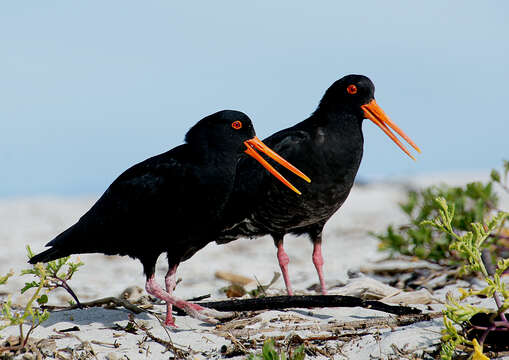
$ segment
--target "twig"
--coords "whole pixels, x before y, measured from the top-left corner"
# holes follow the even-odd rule
[[[77,296],[72,289],[67,283],[66,280],[60,278],[55,276],[54,278],[58,281],[60,282],[60,286],[66,290],[73,298],[76,302],[76,306],[81,309],[83,308],[83,306],[81,302],[79,300]]]
[[[294,336],[291,340],[296,343],[300,344],[308,342],[319,341],[321,342],[339,340],[343,338],[350,338],[353,336],[359,337],[373,334],[370,332],[363,332],[359,333],[352,334],[352,333],[333,335],[312,336],[303,338],[299,336]],[[275,340],[283,340],[287,338],[286,334],[285,336],[270,336]]]
[[[195,302],[203,300],[211,297],[211,294],[205,294],[207,295],[203,295],[192,298],[186,299],[187,302]]]
[[[171,340],[167,341],[157,337],[152,334],[144,325],[140,325],[134,320],[134,316],[130,315],[129,319],[136,327],[142,331],[152,340],[162,345],[168,350],[172,352],[173,352],[174,356],[178,358],[186,358],[189,354],[186,350],[180,349],[175,346]]]
[[[247,299],[237,299],[222,301],[197,303],[198,305],[215,309],[219,311],[246,311],[269,310],[279,310],[291,308],[305,308],[342,307],[361,307],[385,312],[398,315],[421,314],[420,310],[412,307],[388,305],[380,301],[366,300],[351,296],[331,295],[306,295],[304,296],[277,296],[261,298]]]
[[[266,296],[267,296],[265,289],[265,288],[260,282],[256,276],[255,275],[255,280],[257,283],[257,289],[261,291],[265,297]]]
[[[239,348],[243,354],[247,354],[248,352],[244,345],[237,339],[236,339],[230,331],[229,333],[228,331],[227,336],[231,341],[234,345],[235,346]]]
[[[112,303],[117,306],[121,306],[131,311],[136,314],[142,313],[147,311],[133,304],[126,300],[114,297],[107,297],[87,302],[80,303],[83,308],[92,307],[99,307],[104,305],[108,305]],[[78,304],[76,304],[65,308],[65,310],[72,310],[78,308]]]
[[[488,275],[492,276],[495,274],[496,270],[491,258],[491,255],[488,249],[483,249],[481,255],[482,262],[483,262],[485,267],[488,274]],[[493,295],[495,301],[498,308],[499,309],[501,309],[502,305],[499,294],[495,291]],[[502,320],[502,321],[507,322],[507,320],[503,311],[501,311],[499,315]]]
[[[74,338],[79,341],[84,350],[89,351],[93,355],[96,360],[98,360],[96,353],[92,346],[90,342],[85,340],[85,341],[75,334],[74,334],[67,332],[61,332],[57,330],[54,329],[54,332],[68,338]],[[71,356],[73,360],[74,358],[74,350],[72,350]]]
[[[92,340],[91,342],[92,344],[101,345],[107,347],[116,348],[120,347],[120,344],[116,341],[113,343],[109,343],[96,340]]]

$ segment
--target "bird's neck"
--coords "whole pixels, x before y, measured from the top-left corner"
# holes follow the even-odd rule
[[[224,146],[221,144],[211,144],[205,141],[204,142],[198,143],[188,144],[189,148],[189,152],[193,162],[197,165],[206,165],[212,170],[218,167],[229,170],[230,169],[234,170],[241,154],[236,151],[232,152],[231,146]]]
[[[325,175],[324,181],[329,182],[332,175],[338,183],[352,183],[355,176],[360,165],[363,153],[362,115],[358,116],[354,113],[347,111],[317,111],[299,125],[300,129],[308,132],[313,145],[308,149],[316,154],[310,158],[310,161],[316,161],[323,170],[313,174],[312,181],[318,180]],[[315,171],[313,167],[308,171]]]
[[[214,204],[216,209],[215,214],[209,216],[208,221],[210,226],[214,229],[214,223],[223,211],[224,206],[232,191],[235,183],[236,169],[239,159],[239,155],[228,150],[208,149],[204,146],[200,146],[189,150],[193,165],[192,170],[198,183],[196,187],[197,194],[196,197],[209,204]]]
[[[364,116],[361,109],[349,108],[341,104],[336,104],[324,108],[320,107],[307,119],[301,123],[302,128],[312,132],[320,131],[321,129],[325,129],[330,135],[334,134],[334,137],[347,137],[362,138],[362,124]]]

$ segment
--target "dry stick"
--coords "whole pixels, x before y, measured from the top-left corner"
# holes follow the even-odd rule
[[[187,299],[185,300],[188,302],[195,302],[203,300],[211,297],[211,294],[206,294],[204,295],[203,295]]]
[[[136,327],[142,331],[152,340],[158,343],[163,346],[168,350],[172,351],[176,358],[185,358],[190,354],[186,350],[177,348],[171,340],[167,341],[159,338],[154,335],[143,325],[138,324],[134,319],[134,315],[129,315],[129,320],[134,323]]]
[[[361,307],[398,315],[420,314],[421,310],[410,307],[389,305],[379,301],[369,300],[364,300],[353,296],[331,295],[300,295],[296,296],[277,296],[261,298],[247,299],[239,299],[211,302],[201,302],[196,304],[220,311],[246,311],[269,310],[279,310],[291,308],[313,308],[336,307]]]
[[[76,339],[80,342],[84,349],[88,345],[92,354],[96,360],[98,360],[96,353],[89,341],[85,340],[85,341],[80,338],[80,337],[76,335],[71,333],[65,332],[64,333],[54,329],[54,332],[61,335],[65,337],[71,338],[75,338]],[[74,358],[74,350],[72,350],[71,356],[73,360]]]
[[[117,306],[121,306],[131,311],[136,314],[142,313],[147,311],[133,304],[126,300],[113,297],[107,297],[87,302],[82,302],[81,305],[83,308],[90,307],[97,307],[113,303]],[[65,310],[72,310],[80,307],[76,304],[69,307],[66,307]]]
[[[92,344],[105,346],[106,347],[117,348],[121,345],[117,342],[113,343],[109,343],[96,340],[92,340],[91,342]]]
[[[228,332],[227,335],[228,337],[234,345],[238,347],[244,354],[248,353],[247,349],[245,347],[239,340],[235,338],[231,332]]]
[[[370,335],[373,333],[369,332],[366,332],[362,333],[358,333],[352,334],[352,333],[337,335],[328,335],[316,336],[306,337],[304,338],[300,337],[296,340],[292,337],[292,341],[297,341],[300,344],[307,342],[318,341],[331,341],[338,340],[342,338],[350,338],[354,336],[359,336]],[[277,340],[283,340],[287,338],[286,334],[285,336],[281,335],[282,336],[277,336],[271,337],[272,339]]]

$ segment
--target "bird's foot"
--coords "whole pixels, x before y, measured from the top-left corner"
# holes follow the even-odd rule
[[[153,275],[147,279],[146,288],[148,293],[162,300],[166,301],[167,305],[167,313],[165,323],[168,326],[176,327],[172,315],[172,306],[176,306],[184,311],[189,315],[195,318],[208,323],[215,324],[219,322],[218,319],[235,317],[233,313],[225,312],[220,312],[216,310],[208,308],[205,308],[199,305],[179,299],[171,295],[160,287],[155,280]]]
[[[228,312],[224,312],[218,311],[214,309],[202,307],[202,306],[188,302],[182,301],[177,303],[177,306],[183,310],[192,317],[211,324],[216,324],[220,321],[217,319],[221,319],[232,318],[234,315],[234,313]]]
[[[174,328],[177,328],[175,321],[172,314],[173,308],[172,304],[168,302],[167,301],[166,308],[167,306],[166,317],[164,324],[166,326]]]
[[[168,317],[168,315],[164,323],[165,326],[170,327],[175,329],[179,327],[175,324],[174,318],[172,316]]]

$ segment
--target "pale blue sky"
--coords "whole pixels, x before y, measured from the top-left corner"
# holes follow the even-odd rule
[[[313,111],[327,87],[338,78],[350,73],[365,74],[375,82],[377,101],[391,118],[424,150],[416,162],[410,161],[372,122],[364,121],[365,153],[359,176],[366,180],[444,171],[476,171],[496,167],[508,153],[509,1],[497,1],[268,1],[244,2],[238,1],[44,1],[2,1],[0,12],[0,196],[61,195],[100,194],[124,168],[180,144],[187,129],[203,116],[221,109],[236,109],[246,112],[252,118],[260,138],[304,119]]]

